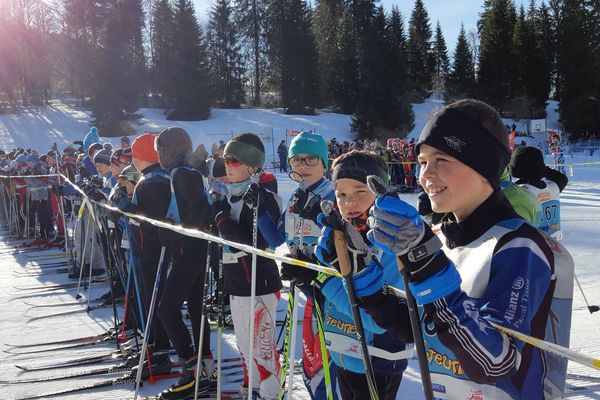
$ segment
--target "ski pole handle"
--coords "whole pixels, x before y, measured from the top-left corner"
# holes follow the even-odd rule
[[[351,275],[352,266],[348,251],[347,244],[345,237],[343,232],[339,230],[333,230],[334,240],[334,244],[336,251],[341,274],[343,277],[347,277]]]

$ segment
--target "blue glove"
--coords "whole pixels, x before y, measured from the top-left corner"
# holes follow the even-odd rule
[[[441,249],[442,245],[441,241],[423,221],[414,207],[399,199],[397,193],[389,191],[386,185],[378,178],[369,176],[368,181],[369,188],[378,196],[370,211],[370,216],[367,222],[370,228],[367,234],[368,239],[387,253],[395,254],[399,257],[410,274],[411,288],[416,298],[422,302],[429,302],[445,296],[460,285],[460,277],[455,268]],[[418,285],[419,289],[417,293],[413,290],[413,285]],[[433,277],[442,279],[429,281]]]
[[[329,215],[319,214],[318,219],[319,224],[323,226],[320,237],[314,251],[315,256],[323,263],[333,267],[341,271],[334,243],[334,230],[339,230],[344,232],[347,244],[347,249],[350,254],[350,259],[352,263],[352,275],[356,275],[360,272],[373,261],[373,257],[370,248],[361,235],[351,224],[347,224],[341,217],[338,211],[331,207]]]

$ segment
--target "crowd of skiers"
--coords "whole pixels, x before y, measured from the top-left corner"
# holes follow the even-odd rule
[[[160,296],[149,333],[149,353],[141,375],[167,373],[174,367],[168,351],[174,347],[183,374],[159,396],[164,400],[193,398],[197,382],[201,393],[209,390],[215,372],[209,334],[200,335],[206,268],[223,275],[222,288],[228,297],[235,336],[244,364],[242,395],[265,399],[280,399],[285,378],[276,339],[276,311],[284,281],[290,281],[308,298],[302,324],[302,363],[305,386],[313,399],[395,399],[414,348],[422,349],[432,380],[423,390],[436,398],[540,399],[553,397],[564,388],[566,363],[552,361],[540,350],[496,329],[493,323],[543,340],[557,296],[557,269],[569,264],[568,252],[549,235],[560,238],[559,194],[568,182],[566,176],[545,166],[540,151],[526,146],[510,154],[507,133],[497,112],[481,101],[461,100],[445,107],[430,119],[417,141],[390,150],[411,153],[410,183],[402,167],[406,185],[422,187],[416,207],[404,201],[391,184],[390,171],[380,150],[368,143],[361,149],[329,142],[320,135],[304,131],[293,138],[286,153],[290,176],[299,185],[285,204],[277,192],[276,176],[264,171],[265,149],[258,135],[243,132],[209,154],[201,148],[194,151],[189,134],[179,127],[168,128],[158,134],[144,133],[117,150],[102,144],[94,127],[78,148],[68,147],[61,156],[56,148],[41,156],[32,150],[4,154],[7,174],[5,195],[18,194],[19,216],[35,215],[42,239],[65,237],[60,213],[77,215],[73,236],[78,262],[69,276],[110,274],[114,295],[124,296],[123,274],[136,270],[140,281],[143,314],[148,316],[155,281],[160,270]],[[102,209],[97,203],[106,203],[126,212],[213,234],[228,240],[266,250],[285,245],[288,257],[335,268],[346,276],[339,277],[294,263],[276,264],[272,259],[256,256],[256,276],[252,276],[253,255],[230,246],[221,246]],[[77,190],[57,177],[23,178],[19,176],[62,173],[95,203],[83,205]],[[21,234],[35,228],[30,219],[20,221]],[[191,334],[181,314],[185,301],[191,321]],[[411,326],[411,301],[413,296],[420,308]],[[560,311],[564,329],[570,322],[570,309]],[[255,393],[248,393],[248,375]],[[255,302],[249,302],[254,285]],[[194,374],[200,362],[201,376]],[[401,269],[408,277],[406,288]]]

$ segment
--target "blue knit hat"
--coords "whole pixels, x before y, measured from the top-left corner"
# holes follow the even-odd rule
[[[18,163],[27,163],[28,161],[28,156],[25,154],[21,154],[15,158],[15,161]]]
[[[319,157],[322,159],[325,170],[328,170],[328,147],[323,137],[319,134],[308,132],[301,132],[293,139],[289,147],[288,154],[288,160],[298,154],[307,154]]]
[[[86,153],[91,144],[95,143],[100,141],[99,135],[96,127],[91,127],[90,131],[88,133],[85,137],[83,141],[83,149]]]

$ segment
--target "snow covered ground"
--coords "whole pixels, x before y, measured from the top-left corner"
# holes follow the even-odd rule
[[[36,276],[18,276],[25,271],[35,270],[34,258],[49,257],[53,252],[18,254],[6,237],[0,246],[0,380],[53,375],[59,371],[20,372],[13,365],[38,365],[61,360],[108,353],[115,345],[108,344],[87,348],[22,355],[7,354],[8,344],[22,344],[71,338],[102,333],[110,327],[112,319],[112,309],[105,309],[68,315],[33,320],[29,318],[55,312],[77,309],[81,306],[66,306],[53,309],[30,308],[34,305],[73,301],[75,290],[33,294],[16,288],[36,285],[68,282],[64,274]],[[562,215],[564,242],[575,258],[577,274],[590,304],[600,304],[600,263],[598,253],[600,246],[600,154],[592,157],[581,152],[565,158],[567,163],[573,163],[573,176],[562,196]],[[314,129],[328,137],[336,136],[338,140],[350,137],[348,116],[326,113],[315,117],[289,116],[270,110],[216,110],[208,121],[176,124],[186,128],[193,135],[195,144],[204,143],[208,145],[220,139],[226,140],[230,134],[248,130],[261,133],[260,129],[272,129],[280,133],[275,138],[275,144],[279,143],[286,129]],[[55,101],[52,106],[23,110],[19,115],[0,115],[0,148],[7,149],[17,146],[47,149],[53,141],[59,142],[59,149],[65,144],[82,138],[89,128],[87,113],[62,101]],[[595,358],[600,357],[600,313],[590,315],[580,291],[575,287],[571,347]],[[106,380],[106,376],[43,383],[16,385],[0,385],[0,399],[11,399]],[[410,399],[423,398],[416,360],[411,360],[397,398]],[[66,399],[133,399],[132,385],[122,385],[111,388],[62,397]],[[173,124],[163,118],[160,110],[143,110],[145,116],[140,131],[149,130],[156,131]],[[431,101],[414,107],[418,126],[422,127],[431,111],[442,103]],[[278,174],[280,195],[287,200],[295,187],[295,183],[282,174]],[[140,390],[143,395],[155,394],[169,385],[171,381],[161,381],[154,385],[146,385]],[[570,371],[582,374],[600,376],[600,372],[570,363]],[[234,340],[230,331],[226,336],[225,357],[236,354]],[[298,377],[294,398],[303,399],[308,398]],[[587,392],[568,398],[600,398],[600,389],[594,392]],[[95,287],[91,297],[95,298],[106,291],[106,287]],[[417,195],[407,194],[404,198],[415,205]],[[279,317],[283,319],[285,296],[279,306]],[[570,379],[570,385],[588,385],[599,382],[577,382]],[[71,368],[68,372],[92,369],[94,366]],[[227,388],[236,388],[238,383],[227,383]],[[215,333],[211,346],[215,349]]]

